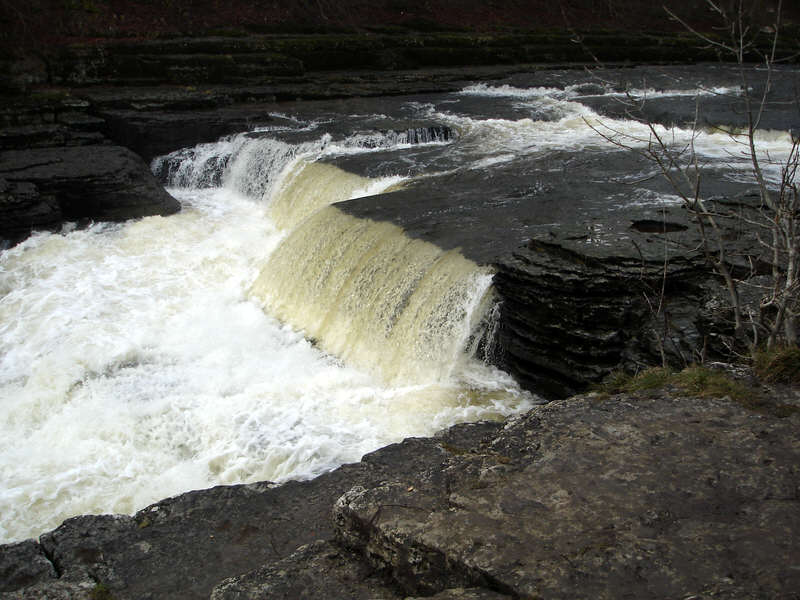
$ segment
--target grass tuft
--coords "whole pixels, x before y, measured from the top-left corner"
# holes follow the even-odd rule
[[[89,594],[89,600],[115,600],[109,588],[105,585],[101,583],[97,583],[94,587]]]
[[[800,348],[794,347],[783,347],[765,351],[760,351],[755,355],[753,367],[756,374],[760,379],[768,383],[781,383],[793,385],[800,385]]]
[[[668,384],[672,371],[668,369],[657,367],[653,367],[642,371],[634,375],[629,374],[623,371],[615,371],[610,374],[600,383],[593,387],[594,391],[604,394],[627,393],[659,389]]]
[[[676,373],[671,382],[684,392],[701,397],[722,397],[727,396],[739,402],[748,402],[760,395],[759,391],[749,386],[735,380],[722,371],[713,370],[701,365],[693,365],[680,372]]]
[[[765,394],[763,390],[739,381],[722,371],[711,369],[702,365],[693,365],[677,372],[662,368],[650,368],[633,375],[619,371],[611,373],[603,382],[593,388],[603,396],[621,393],[632,393],[656,390],[672,387],[683,393],[700,398],[720,398],[727,397],[749,410],[784,418],[800,412],[800,408],[792,405],[782,404]],[[770,363],[772,372],[788,381],[788,377],[800,377],[793,369],[800,367],[800,352],[792,353],[788,356],[781,355],[781,359],[773,359]]]

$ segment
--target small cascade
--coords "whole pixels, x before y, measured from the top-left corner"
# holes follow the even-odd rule
[[[331,139],[327,135],[317,140],[297,144],[293,144],[267,137],[249,139],[235,155],[223,180],[226,187],[253,199],[261,199],[269,195],[278,178],[293,161],[305,156],[319,157]]]
[[[232,157],[241,147],[245,139],[241,135],[230,138],[224,138],[216,143],[200,144],[194,147],[181,149],[166,155],[155,158],[151,164],[151,170],[163,185],[170,187],[203,189],[207,188],[220,187],[225,173]]]
[[[278,132],[264,131],[249,132],[223,138],[217,142],[201,144],[191,148],[185,148],[154,159],[151,164],[151,170],[163,185],[174,188],[201,189],[225,186],[248,197],[259,199],[270,195],[280,176],[288,171],[299,172],[303,167],[287,169],[294,161],[301,160],[308,164],[327,154],[367,152],[425,144],[443,144],[453,141],[456,136],[452,128],[437,125],[399,130],[358,132],[336,142],[326,133],[313,140],[292,143],[271,136],[281,134],[291,138],[291,133],[284,129]]]
[[[199,189],[223,186],[253,199],[260,199],[268,194],[278,177],[290,163],[302,156],[319,156],[330,140],[329,135],[310,142],[292,144],[268,137],[245,133],[207,144],[200,144],[192,148],[185,148],[154,159],[151,164],[151,170],[166,187]]]
[[[452,141],[456,138],[456,131],[450,127],[441,125],[423,127],[413,127],[398,131],[391,130],[379,132],[357,133],[344,140],[343,146],[349,148],[378,149],[424,144],[446,143]]]
[[[427,242],[410,239],[395,225],[354,218],[331,206],[320,209],[295,228],[270,257],[250,291],[270,312],[317,341],[319,346],[349,363],[371,371],[388,383],[405,384],[446,380],[453,372],[481,315],[492,277],[488,269],[479,267],[455,251],[446,252]]]

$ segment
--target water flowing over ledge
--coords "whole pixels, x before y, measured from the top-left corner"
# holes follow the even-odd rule
[[[454,251],[446,252],[429,243],[408,238],[394,225],[355,218],[342,213],[333,206],[319,210],[292,231],[271,256],[251,289],[251,295],[262,301],[269,311],[317,340],[322,348],[352,364],[379,374],[384,381],[395,383],[421,383],[431,381],[446,381],[453,372],[476,326],[488,308],[492,275],[488,269],[479,267]]]

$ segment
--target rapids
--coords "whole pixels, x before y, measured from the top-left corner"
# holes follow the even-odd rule
[[[276,126],[177,151],[154,161],[153,168],[184,208],[178,215],[37,234],[0,256],[0,543],[36,536],[81,513],[131,513],[163,497],[212,485],[312,477],[406,436],[425,436],[456,422],[501,417],[521,412],[540,402],[506,375],[473,355],[483,331],[492,327],[491,269],[409,236],[398,226],[353,218],[330,204],[398,189],[408,183],[464,170],[487,172],[552,152],[619,153],[596,129],[625,133],[631,146],[648,144],[647,126],[615,113],[603,114],[592,99],[620,95],[616,87],[517,87],[511,83],[469,86],[459,94],[353,102],[346,112],[339,103],[288,106],[272,116]],[[747,169],[738,144],[726,132],[663,128],[676,145],[689,143],[706,158],[726,158],[726,178],[735,181]],[[636,184],[622,201],[675,205],[675,196]],[[765,133],[762,146],[775,158],[788,150],[788,133]],[[454,140],[415,132],[422,122],[450,126]],[[676,91],[639,86],[637,94],[689,98],[686,86]],[[713,86],[707,95],[724,94],[725,86]]]

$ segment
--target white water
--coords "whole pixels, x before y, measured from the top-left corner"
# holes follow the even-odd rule
[[[528,408],[534,399],[501,372],[462,355],[451,357],[448,374],[389,384],[369,370],[356,368],[312,345],[301,332],[278,321],[247,296],[252,283],[286,234],[272,224],[269,196],[284,169],[289,172],[322,146],[289,147],[269,140],[244,141],[223,141],[219,153],[234,145],[224,188],[171,190],[184,204],[181,214],[58,234],[39,234],[0,255],[0,482],[0,543],[36,536],[76,514],[107,512],[130,513],[166,496],[211,485],[310,477],[409,435],[429,435],[455,422],[502,416]],[[399,179],[369,180],[359,178],[344,186],[344,197],[385,189]],[[270,166],[247,171],[236,160],[252,165],[258,152]],[[290,229],[304,214],[284,222]]]
[[[752,180],[752,166],[745,132],[670,127],[633,120],[602,116],[577,100],[583,96],[579,92],[581,86],[569,86],[563,90],[552,88],[517,88],[509,85],[495,86],[478,84],[462,89],[462,95],[506,98],[516,106],[530,109],[533,114],[547,113],[548,120],[524,119],[513,121],[498,119],[478,119],[452,115],[429,106],[427,116],[452,125],[462,131],[464,147],[483,145],[482,140],[493,140],[484,149],[483,166],[514,160],[520,154],[557,149],[609,148],[641,150],[657,144],[656,135],[675,152],[684,151],[679,163],[686,164],[695,152],[701,163],[709,161],[727,165],[731,171],[726,175],[732,180],[742,182]],[[791,136],[788,131],[757,130],[755,134],[757,157],[768,178],[775,184],[780,181],[780,172],[788,157],[792,146]],[[716,87],[691,90],[632,90],[626,93],[608,91],[603,96],[623,96],[633,102],[660,97],[735,96],[740,93],[736,88]]]
[[[740,89],[732,87],[699,87],[687,90],[658,90],[651,88],[642,89],[634,88],[624,91],[616,91],[614,84],[598,79],[594,86],[602,93],[596,94],[586,93],[586,84],[580,84],[570,85],[563,88],[542,87],[520,88],[508,85],[495,86],[483,83],[475,84],[464,88],[461,93],[467,95],[472,95],[516,98],[521,99],[539,99],[543,98],[561,100],[571,100],[584,97],[595,96],[611,96],[638,99],[665,97],[729,96],[739,95]]]

